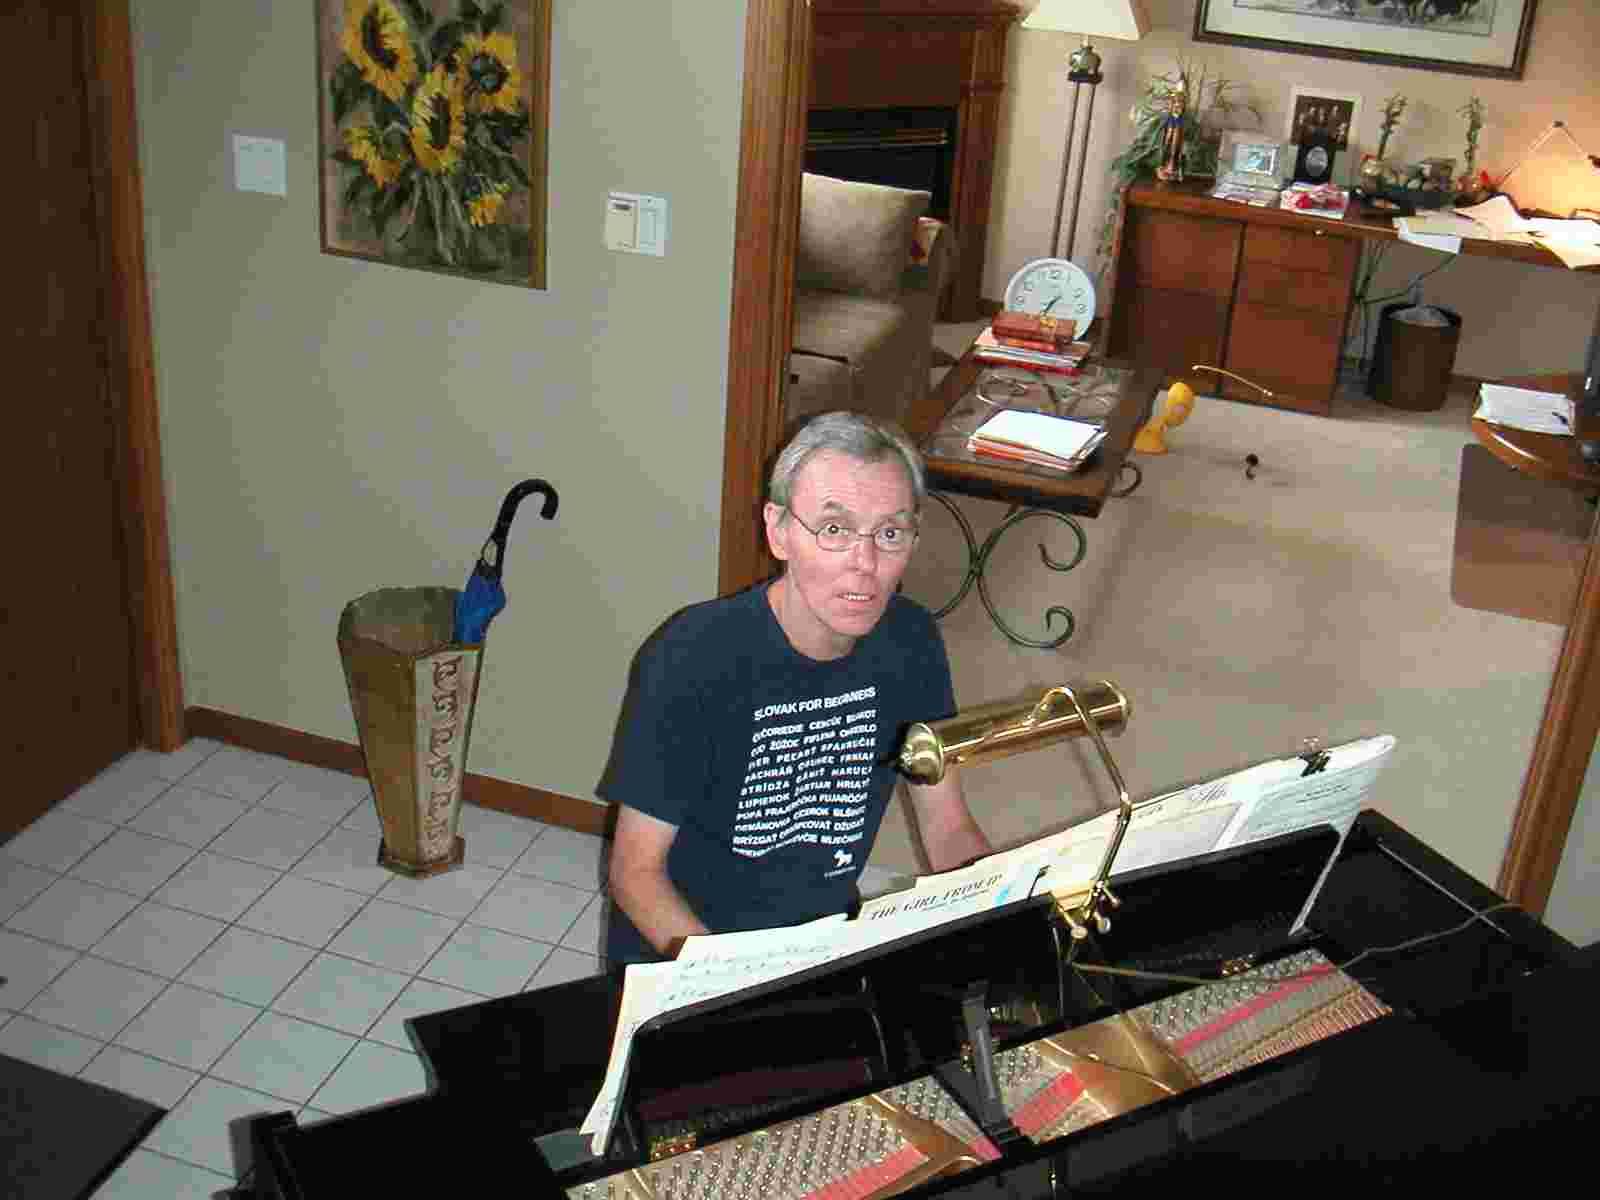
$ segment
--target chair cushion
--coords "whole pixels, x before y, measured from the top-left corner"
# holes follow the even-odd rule
[[[846,407],[897,422],[903,420],[906,407],[927,389],[934,297],[926,293],[909,293],[894,301],[871,296],[808,289],[795,292],[792,363],[808,355],[848,365],[852,394]]]
[[[930,193],[836,179],[805,172],[802,182],[801,214],[795,271],[798,286],[878,296],[891,295],[898,291],[917,226],[931,199]]]
[[[904,304],[872,297],[811,290],[797,290],[794,299],[794,322],[792,347],[795,351],[843,361],[859,369],[898,337],[909,316]]]

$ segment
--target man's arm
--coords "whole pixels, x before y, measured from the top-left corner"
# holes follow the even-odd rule
[[[709,932],[667,876],[667,857],[678,827],[623,804],[619,809],[610,860],[609,883],[612,898],[656,951],[670,958],[675,956],[685,937]]]
[[[934,873],[955,868],[992,852],[992,847],[973,817],[965,800],[958,771],[949,768],[939,783],[920,786],[907,784],[922,842]]]

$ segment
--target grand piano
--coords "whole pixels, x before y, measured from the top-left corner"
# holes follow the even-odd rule
[[[621,976],[603,975],[413,1019],[409,1030],[430,1077],[425,1095],[305,1125],[285,1111],[249,1122],[256,1195],[274,1200],[457,1194],[480,1185],[534,1200],[917,1196],[1005,1197],[1134,1194],[1178,1184],[1254,1194],[1312,1185],[1469,1185],[1474,1191],[1585,1167],[1600,1100],[1593,1025],[1600,1013],[1600,960],[1514,908],[1378,812],[1366,810],[1342,841],[1327,827],[1117,877],[1118,909],[1109,929],[1075,939],[1050,895],[1029,897],[821,967],[673,1012],[637,1032],[616,1125],[602,1155],[577,1131],[602,1082],[621,995]],[[1293,923],[1312,895],[1316,900],[1301,930]]]

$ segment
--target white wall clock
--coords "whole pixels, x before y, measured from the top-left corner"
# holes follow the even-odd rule
[[[1048,257],[1028,262],[1014,274],[1005,289],[1004,304],[1006,310],[1049,316],[1074,322],[1074,338],[1082,338],[1094,317],[1096,309],[1094,286],[1088,275],[1070,260]]]

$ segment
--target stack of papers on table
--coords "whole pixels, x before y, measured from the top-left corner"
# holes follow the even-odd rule
[[[1505,196],[1497,196],[1481,204],[1459,209],[1395,219],[1394,225],[1401,240],[1446,252],[1459,252],[1462,238],[1544,246],[1571,269],[1600,264],[1600,224],[1589,220],[1573,219],[1522,218]]]
[[[990,418],[968,438],[968,450],[978,455],[1065,471],[1076,471],[1105,437],[1104,426],[1031,411],[1005,410]]]
[[[1600,223],[1591,220],[1531,218],[1526,221],[1528,237],[1560,258],[1567,267],[1574,269],[1600,264]]]
[[[1569,436],[1573,434],[1574,407],[1570,398],[1562,393],[1541,391],[1487,383],[1481,385],[1479,406],[1474,415],[1478,419],[1507,427],[1533,432]]]

